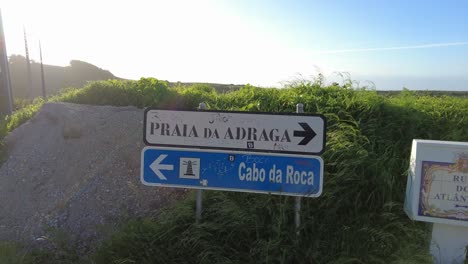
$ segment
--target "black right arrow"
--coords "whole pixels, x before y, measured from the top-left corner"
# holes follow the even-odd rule
[[[307,123],[302,123],[302,122],[298,124],[305,130],[303,131],[297,131],[297,130],[293,132],[294,137],[303,137],[303,138],[299,143],[298,145],[305,145],[309,143],[317,134],[314,131]]]

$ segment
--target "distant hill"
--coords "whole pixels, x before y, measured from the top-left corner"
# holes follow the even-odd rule
[[[89,81],[115,79],[120,79],[107,70],[104,70],[84,61],[72,60],[69,66],[62,67],[44,64],[45,85],[48,96],[55,94],[65,87],[81,87]],[[13,95],[16,98],[32,98],[28,91],[28,83],[26,63],[25,57],[20,55],[12,55],[9,60],[10,64],[10,70]],[[32,60],[31,65],[33,88],[32,97],[42,96],[40,68],[40,64]]]
[[[429,96],[437,97],[446,96],[461,97],[468,98],[468,91],[454,91],[446,90],[448,91],[442,90],[411,90],[411,93],[422,96],[424,95]],[[401,94],[403,92],[400,90],[393,90],[391,91],[387,90],[383,90],[381,91],[377,91],[377,93],[382,95],[389,96],[397,96]]]

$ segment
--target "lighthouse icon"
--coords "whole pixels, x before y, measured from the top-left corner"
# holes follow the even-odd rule
[[[200,165],[200,159],[198,158],[180,158],[179,175],[180,178],[191,179],[199,179]]]
[[[192,161],[190,160],[188,161],[184,161],[184,163],[183,164],[187,166],[187,169],[185,174],[184,175],[188,176],[192,176],[192,177],[194,176],[193,171],[193,165],[196,165],[196,161]]]

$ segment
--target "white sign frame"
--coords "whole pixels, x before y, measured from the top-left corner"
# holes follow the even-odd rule
[[[453,213],[442,216],[438,211],[447,211],[447,205],[436,206],[434,213],[421,213],[429,208],[433,208],[433,203],[428,207],[426,200],[431,199],[441,199],[441,203],[448,203],[468,205],[468,203],[450,200],[455,196],[456,190],[454,186],[467,184],[466,183],[450,182],[450,180],[454,181],[454,177],[459,174],[468,176],[468,172],[458,172],[458,169],[454,169],[452,174],[448,174],[443,170],[449,166],[453,168],[460,162],[466,160],[465,155],[468,154],[468,142],[462,142],[441,141],[429,140],[419,140],[415,139],[413,142],[410,161],[410,168],[407,183],[405,205],[404,210],[411,219],[420,221],[461,226],[468,227],[468,219],[466,213],[468,209],[450,209],[448,212],[459,210],[463,214],[460,219],[456,219],[458,216]],[[447,182],[440,186],[440,190],[430,190],[433,192],[426,192],[427,187],[422,188],[424,179],[423,173],[428,173],[428,170],[440,168],[436,176],[430,177],[439,177],[432,180],[436,181],[440,181],[440,177],[446,177]],[[462,195],[468,197],[468,193],[463,192]],[[438,197],[443,195],[445,197]]]
[[[281,195],[310,198],[318,198],[323,193],[324,177],[324,162],[321,156],[308,156],[293,154],[269,153],[256,153],[237,151],[224,151],[208,149],[204,150],[189,148],[178,148],[166,147],[158,148],[151,146],[146,146],[141,150],[140,175],[140,180],[142,184],[146,186],[159,187],[180,188],[184,188],[204,190],[224,191],[228,191],[250,193],[260,194]],[[200,185],[196,186],[192,185],[146,182],[144,177],[145,173],[145,154],[146,150],[151,150],[153,149],[161,150],[163,151],[168,150],[175,151],[199,153],[203,154],[210,153],[217,153],[221,152],[226,155],[233,154],[231,155],[247,156],[251,155],[268,157],[269,158],[298,158],[302,160],[316,160],[320,163],[319,170],[319,186],[318,192],[309,194],[310,193],[296,193],[272,191],[261,191],[249,190],[231,187],[229,188],[215,187]],[[162,163],[167,163],[163,159]],[[167,164],[162,166],[168,166]],[[173,167],[171,170],[175,170]]]
[[[176,110],[156,108],[146,108],[144,115],[144,123],[143,136],[145,144],[151,146],[174,147],[227,150],[295,154],[302,155],[319,155],[324,152],[326,141],[326,118],[320,114],[276,113],[231,111],[191,110]]]

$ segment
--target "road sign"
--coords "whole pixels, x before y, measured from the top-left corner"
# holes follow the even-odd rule
[[[204,189],[260,193],[267,193],[283,195],[317,197],[321,195],[323,180],[323,160],[317,156],[304,156],[288,154],[277,154],[273,153],[265,154],[233,151],[203,150],[175,148],[146,147],[142,150],[141,159],[141,180],[144,185]]]
[[[147,145],[175,147],[185,147],[207,149],[222,149],[248,151],[299,154],[320,154],[324,151],[326,122],[324,116],[316,114],[280,114],[245,112],[207,111],[193,111],[149,109],[145,110],[144,139]]]

